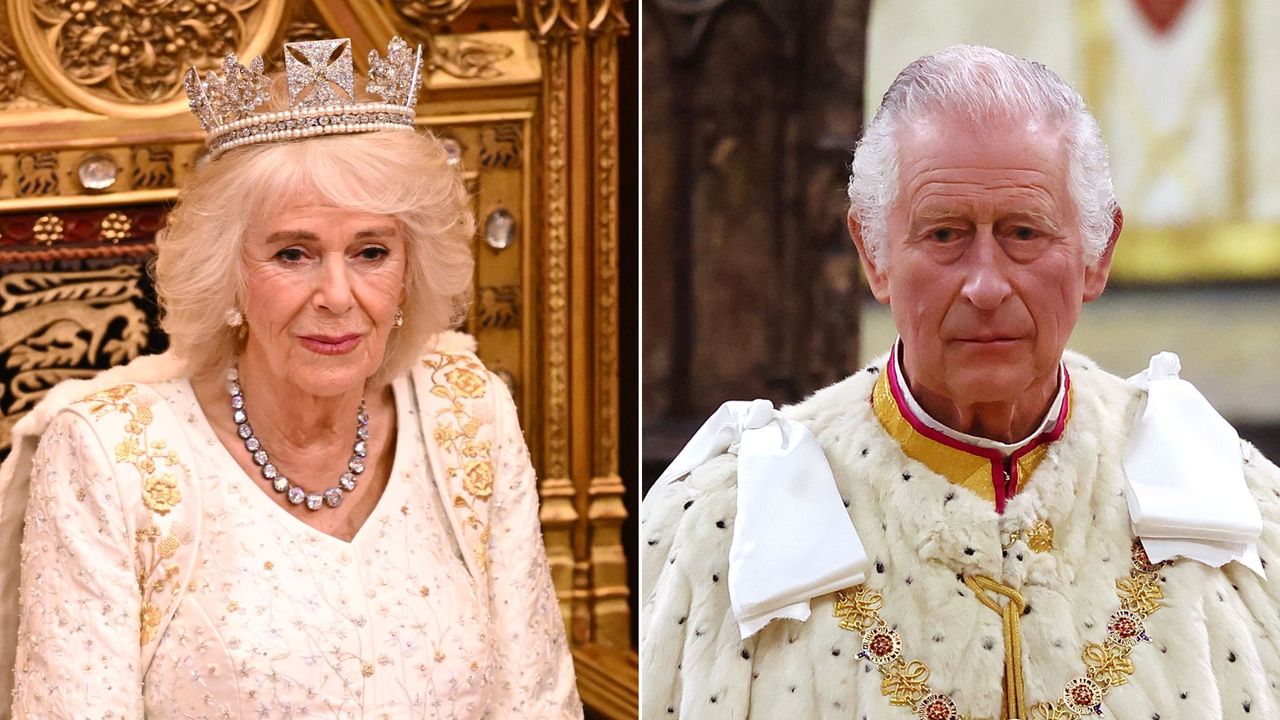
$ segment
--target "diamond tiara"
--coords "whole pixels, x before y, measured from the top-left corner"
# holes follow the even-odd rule
[[[194,67],[188,70],[184,82],[192,110],[205,130],[210,159],[229,149],[245,145],[326,135],[413,128],[422,61],[421,45],[414,54],[402,37],[391,38],[385,59],[371,50],[366,90],[381,97],[384,103],[355,102],[351,41],[347,38],[284,44],[285,70],[289,100],[289,110],[258,114],[253,111],[269,99],[269,82],[261,56],[245,67],[232,53],[223,58],[221,78],[211,69],[202,79]]]

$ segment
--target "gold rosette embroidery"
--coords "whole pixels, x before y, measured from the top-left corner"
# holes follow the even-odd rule
[[[464,489],[471,494],[479,498],[487,498],[492,494],[493,480],[493,472],[491,463],[487,460],[472,460],[467,463],[464,478]]]
[[[140,644],[144,645],[154,639],[154,634],[161,620],[161,612],[159,608],[148,602],[143,602],[140,611]]]
[[[144,506],[155,515],[165,516],[182,501],[179,475],[190,478],[190,472],[183,466],[177,453],[162,440],[151,440],[148,433],[155,419],[151,396],[137,396],[135,385],[123,385],[91,395],[81,401],[93,417],[101,418],[114,414],[123,415],[125,437],[114,447],[115,463],[134,467],[141,481],[141,499]],[[181,524],[175,524],[162,540],[162,530],[154,524],[147,524],[135,532],[136,577],[141,598],[139,642],[143,646],[154,639],[167,605],[157,598],[162,593],[176,593],[180,568],[171,562],[181,546],[194,541],[192,531]]]
[[[445,378],[452,388],[460,397],[469,398],[482,398],[485,394],[485,381],[481,375],[465,367],[458,367],[446,373]]]
[[[455,488],[461,487],[462,492],[454,495],[454,506],[465,512],[462,518],[464,526],[479,529],[480,535],[475,547],[475,557],[481,570],[487,565],[487,550],[489,527],[481,512],[479,503],[487,502],[493,493],[496,476],[493,463],[491,442],[481,436],[481,430],[491,421],[491,414],[485,414],[486,404],[474,401],[484,400],[488,393],[489,383],[486,371],[475,359],[466,354],[433,354],[423,361],[424,367],[431,371],[431,394],[446,401],[449,405],[437,411],[433,439],[453,460],[446,470]]]
[[[87,403],[89,413],[98,419],[114,412],[127,418],[124,425],[125,437],[114,448],[115,462],[132,464],[142,480],[142,500],[147,509],[164,516],[181,501],[182,496],[177,477],[173,473],[163,471],[182,467],[178,455],[161,440],[149,440],[149,428],[154,420],[150,397],[135,397],[136,386],[122,385],[87,397],[82,402]]]

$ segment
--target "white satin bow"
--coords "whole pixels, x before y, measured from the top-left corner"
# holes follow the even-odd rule
[[[727,451],[737,453],[737,511],[729,560],[728,583],[731,605],[743,639],[749,638],[774,619],[808,620],[811,598],[863,582],[869,564],[866,553],[837,490],[835,480],[822,449],[806,427],[777,413],[768,400],[726,402],[708,419],[656,482],[658,486],[678,479],[710,459]]]
[[[1147,391],[1146,399],[1133,423],[1124,461],[1127,500],[1133,527],[1152,561],[1157,562],[1181,555],[1217,568],[1235,559],[1265,578],[1256,547],[1263,526],[1260,511],[1244,480],[1240,442],[1236,432],[1192,385],[1179,377],[1180,361],[1175,353],[1163,352],[1152,357],[1148,369],[1128,380]]]

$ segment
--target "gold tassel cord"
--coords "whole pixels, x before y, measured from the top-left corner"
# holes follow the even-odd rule
[[[1028,718],[1023,677],[1020,618],[1027,604],[1019,592],[988,577],[982,576],[965,576],[964,582],[981,602],[1002,618],[1005,653],[1005,676],[1004,680],[1006,704],[1004,719]],[[1008,600],[1002,605],[990,593],[1001,595]]]

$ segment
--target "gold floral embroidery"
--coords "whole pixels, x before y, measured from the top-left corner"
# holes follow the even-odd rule
[[[1042,553],[1050,551],[1053,546],[1053,540],[1054,534],[1052,525],[1046,520],[1041,520],[1032,527],[1027,533],[1027,539],[1028,545],[1032,551]]]
[[[183,499],[176,471],[191,475],[182,465],[176,451],[168,447],[166,441],[150,439],[150,427],[154,421],[151,396],[137,394],[135,385],[122,385],[88,396],[82,400],[93,417],[100,418],[113,413],[125,415],[124,438],[112,449],[116,463],[130,465],[138,472],[142,482],[142,503],[153,513],[164,517]],[[166,562],[173,559],[182,545],[194,540],[191,530],[177,522],[163,538],[161,529],[152,522],[135,532],[135,551],[138,585],[141,596],[139,615],[141,646],[154,640],[167,605],[159,596],[176,594],[180,589],[177,579],[181,571],[177,565]]]
[[[487,498],[492,494],[493,476],[492,464],[486,459],[467,461],[464,480],[464,489],[471,494],[479,498]]]
[[[145,507],[161,515],[165,515],[180,502],[182,497],[177,478],[172,472],[160,472],[161,468],[174,469],[180,467],[179,457],[161,440],[149,441],[149,427],[154,419],[150,398],[146,396],[135,396],[135,385],[122,385],[87,397],[82,402],[88,403],[88,412],[98,419],[112,412],[126,415],[128,419],[124,427],[127,436],[113,448],[116,463],[129,463],[138,471],[142,481],[142,497]]]
[[[455,488],[460,486],[464,493],[454,496],[454,506],[467,511],[462,523],[481,532],[474,552],[480,569],[487,567],[487,547],[489,532],[487,520],[482,520],[479,503],[487,501],[492,495],[495,475],[493,465],[491,441],[480,438],[481,420],[476,416],[472,401],[484,398],[488,391],[488,382],[483,366],[469,355],[440,353],[429,356],[422,364],[431,371],[431,393],[447,402],[448,406],[437,411],[433,438],[440,447],[451,455],[452,461],[445,470]]]
[[[154,639],[162,616],[162,604],[158,602],[158,596],[165,593],[175,594],[180,590],[176,579],[180,572],[179,566],[164,563],[173,557],[181,546],[190,543],[195,538],[188,527],[176,523],[170,533],[161,538],[161,530],[153,523],[135,532],[135,552],[138,570],[137,580],[142,599],[140,611],[140,644],[144,645]]]
[[[470,398],[482,398],[485,394],[486,384],[482,375],[466,367],[458,367],[446,373],[445,377],[450,385],[461,397]]]
[[[148,602],[143,602],[140,611],[140,621],[141,625],[140,636],[140,644],[144,645],[149,642],[154,638],[154,634],[161,620],[161,612],[159,608]]]

